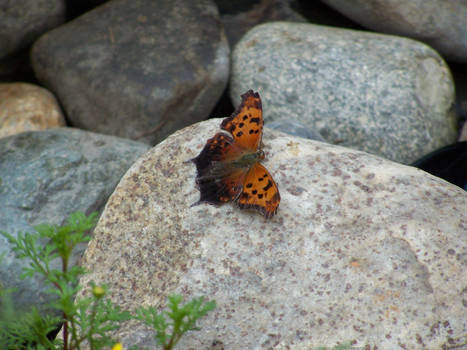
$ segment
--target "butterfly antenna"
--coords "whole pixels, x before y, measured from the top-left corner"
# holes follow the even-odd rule
[[[198,201],[190,205],[190,208],[201,204],[202,202],[203,201],[199,200]]]
[[[194,161],[196,158],[197,157],[193,158],[183,161],[183,164],[186,164],[194,162]]]

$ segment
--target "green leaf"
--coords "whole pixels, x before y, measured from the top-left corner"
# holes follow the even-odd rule
[[[0,300],[0,349],[16,349],[20,348],[49,349],[58,349],[59,341],[50,341],[47,337],[48,333],[56,329],[60,322],[60,318],[53,316],[41,316],[37,309],[33,309],[29,312],[20,312],[14,308],[10,295],[2,290],[2,297]]]
[[[196,326],[196,321],[205,315],[216,307],[215,301],[204,302],[204,297],[196,298],[182,306],[183,298],[179,295],[172,295],[168,297],[168,307],[170,311],[159,313],[152,307],[146,308],[141,308],[136,311],[135,318],[142,321],[155,330],[155,338],[157,343],[162,346],[164,350],[168,350],[172,349],[186,332],[193,330],[200,330]],[[166,316],[170,320],[166,321]]]
[[[163,314],[159,314],[155,308],[151,307],[146,308],[140,308],[136,310],[135,318],[143,322],[154,329],[156,333],[155,338],[158,344],[164,347],[168,344],[168,338],[167,331],[168,325]]]

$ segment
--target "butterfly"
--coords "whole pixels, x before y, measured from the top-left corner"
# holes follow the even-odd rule
[[[252,208],[263,214],[267,219],[272,217],[276,214],[280,201],[280,196],[278,188],[270,173],[260,162],[266,157],[262,149],[262,134],[263,126],[262,105],[259,93],[249,90],[241,96],[241,103],[231,116],[224,119],[219,127],[223,130],[208,140],[199,155],[191,160],[197,167],[196,185],[200,192],[200,200],[192,205],[196,205],[205,202],[210,204],[217,205],[232,201],[243,209]]]

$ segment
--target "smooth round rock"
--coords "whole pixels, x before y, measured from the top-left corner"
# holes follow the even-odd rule
[[[0,85],[0,138],[26,131],[35,131],[66,126],[66,122],[56,99],[49,91],[41,87],[25,83],[6,83]]]
[[[19,232],[34,232],[33,226],[44,223],[61,226],[71,212],[80,211],[88,214],[94,211],[102,212],[108,198],[123,174],[137,158],[149,148],[146,144],[110,136],[97,134],[71,128],[58,128],[43,131],[27,132],[0,139],[0,229],[15,236]],[[29,266],[29,261],[16,259],[9,243],[0,235],[0,254],[3,258],[0,267],[0,285],[4,288],[15,288],[12,297],[15,307],[19,310],[29,310],[33,306],[43,309],[47,303],[53,300],[56,296],[46,292],[50,287],[39,277],[20,279],[23,268]],[[74,250],[70,267],[77,264],[86,246],[84,243]],[[61,269],[61,262],[55,261],[50,265],[54,268]]]
[[[218,306],[197,324],[202,329],[182,338],[178,346],[182,349],[209,349],[220,342],[227,349],[310,349],[350,342],[357,348],[398,349],[402,343],[408,350],[440,349],[452,339],[465,334],[465,292],[467,244],[467,197],[465,191],[425,172],[358,151],[291,136],[266,128],[263,137],[266,158],[264,164],[279,186],[281,201],[277,215],[268,221],[256,212],[241,210],[229,203],[219,207],[207,204],[192,206],[200,197],[195,185],[196,168],[189,160],[198,154],[207,140],[219,131],[220,119],[213,119],[186,128],[172,135],[144,155],[126,173],[109,200],[83,259],[84,266],[90,271],[79,283],[88,290],[89,281],[109,286],[109,297],[124,310],[144,306],[164,307],[168,294],[179,293],[187,300],[204,295],[209,300],[216,300]],[[125,346],[156,348],[153,331],[136,322],[129,322],[111,334]]]
[[[222,94],[227,83],[229,70],[229,49],[215,4],[209,0],[165,0],[161,1],[145,0],[112,0],[41,37],[32,47],[31,60],[37,78],[58,97],[72,125],[83,129],[137,140],[152,144],[159,142],[172,132],[200,120],[206,119]]]
[[[466,33],[467,23],[467,3],[463,1],[423,0],[402,1],[398,0],[322,0],[328,5],[362,25],[376,31],[413,38],[424,42],[440,52],[447,59],[467,64],[467,37]]]
[[[435,51],[420,42],[398,37],[308,24],[278,22],[260,25],[248,32],[236,46],[232,55],[232,70],[230,86],[230,96],[235,106],[238,102],[240,94],[249,89],[258,90],[262,98],[265,123],[279,119],[296,119],[310,129],[319,132],[326,141],[376,154],[401,163],[410,163],[430,152],[455,141],[457,133],[456,116],[454,110],[454,86],[450,72],[445,62]]]

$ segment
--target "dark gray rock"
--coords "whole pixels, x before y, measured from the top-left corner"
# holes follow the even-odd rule
[[[423,0],[410,1],[390,0],[322,0],[326,3],[353,20],[370,29],[387,33],[409,37],[420,40],[430,45],[450,60],[467,63],[467,3],[463,1]]]
[[[428,46],[410,39],[351,30],[347,30],[309,24],[277,22],[257,26],[245,35],[233,50],[230,95],[235,106],[241,94],[249,89],[259,90],[262,98],[265,123],[284,118],[298,120],[311,130],[317,131],[329,142],[369,152],[403,163],[410,163],[432,151],[456,140],[456,116],[453,109],[454,97],[454,86],[449,69],[441,57]]]
[[[37,132],[27,132],[0,139],[0,230],[16,235],[19,231],[34,232],[33,226],[41,223],[62,224],[68,215],[76,210],[88,213],[95,211],[101,212],[108,198],[125,172],[137,158],[150,147],[145,144],[115,137],[92,133],[70,128],[61,128]],[[28,309],[31,304],[40,306],[49,300],[50,295],[46,294],[41,279],[20,280],[21,269],[27,263],[16,259],[5,239],[0,235],[0,255],[6,254],[0,266],[0,285],[5,288],[18,288],[12,297],[19,309]],[[74,252],[74,263],[82,256],[84,246]]]
[[[221,19],[230,45],[233,49],[235,45],[248,30],[259,24],[274,21],[306,22],[305,18],[295,11],[292,7],[293,0],[261,0],[257,1],[245,0],[238,0],[234,1],[228,0],[215,0],[221,14]]]
[[[57,26],[65,21],[65,0],[13,0],[15,1],[2,0],[0,3],[0,59],[13,54],[17,51],[27,48],[30,45],[41,35],[47,31]]]
[[[465,124],[464,122],[463,128],[462,126],[461,132],[459,136],[459,140],[458,140],[459,142],[466,141],[467,141],[467,121]]]
[[[113,0],[48,33],[35,43],[32,52],[32,64],[38,79],[50,88],[62,103],[69,119],[73,125],[85,129],[139,140],[150,143],[157,143],[174,131],[207,117],[221,95],[227,83],[229,67],[229,50],[216,7],[210,0],[166,0],[162,1],[144,0],[129,1],[123,0]]]

